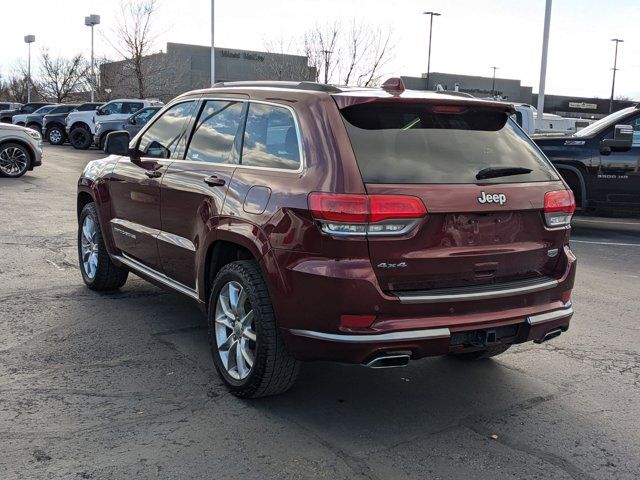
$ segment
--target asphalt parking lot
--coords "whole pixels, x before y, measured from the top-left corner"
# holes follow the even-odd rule
[[[227,393],[210,362],[203,316],[190,300],[161,290],[133,276],[118,294],[97,294],[83,287],[76,259],[75,189],[78,175],[89,160],[102,156],[100,152],[45,145],[44,166],[17,180],[0,179],[0,462],[0,479],[75,478],[108,479],[290,478],[407,479],[637,479],[640,474],[640,221],[620,219],[578,219],[572,246],[580,262],[573,300],[576,312],[570,331],[549,343],[518,345],[497,359],[469,365],[446,357],[413,362],[405,369],[377,370],[328,363],[306,364],[298,383],[287,395],[243,402]]]

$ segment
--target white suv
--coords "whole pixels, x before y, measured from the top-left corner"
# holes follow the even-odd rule
[[[134,113],[143,108],[151,106],[162,106],[164,103],[158,100],[144,99],[115,99],[105,104],[96,110],[83,112],[79,111],[70,113],[66,118],[66,129],[70,142],[75,149],[88,149],[92,144],[97,122],[116,120],[123,120],[129,117]]]
[[[0,123],[0,177],[10,177],[14,178],[22,176],[28,171],[42,164],[42,138],[39,132],[20,126],[3,123]]]

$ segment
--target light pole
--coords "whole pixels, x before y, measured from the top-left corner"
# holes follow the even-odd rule
[[[500,67],[493,66],[489,68],[492,68],[493,70],[492,89],[492,98],[495,98],[496,95],[495,88],[496,70]]]
[[[216,83],[215,78],[215,39],[214,35],[215,17],[215,0],[211,0],[211,53],[210,51],[211,57],[211,84],[212,86]]]
[[[432,36],[433,20],[433,16],[439,16],[442,14],[435,12],[423,12],[424,15],[429,15],[430,17],[429,37],[428,50],[428,59],[426,79],[426,85],[428,91],[429,89],[430,64]]]
[[[100,24],[100,16],[95,14],[91,14],[85,18],[85,25],[91,27],[91,63],[90,67],[91,73],[91,102],[94,102],[95,98],[95,88],[97,81],[95,73],[94,50],[94,26]]]
[[[35,42],[35,35],[26,35],[24,38],[24,42],[28,44],[28,65],[27,86],[27,103],[31,102],[31,44]]]
[[[549,38],[552,0],[546,0],[543,37],[541,64],[539,88],[537,106],[537,121],[536,128],[540,129],[542,125],[544,106],[544,99],[546,75],[547,63],[547,59]]]
[[[615,87],[615,83],[617,67],[617,63],[618,47],[619,43],[625,42],[624,40],[615,38],[610,41],[615,42],[615,51],[613,71],[612,85],[610,101],[609,109],[609,113],[612,113],[613,109],[614,91]]]

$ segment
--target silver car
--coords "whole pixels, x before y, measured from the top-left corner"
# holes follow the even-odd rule
[[[0,176],[16,178],[22,176],[28,171],[42,164],[42,138],[39,132],[25,127],[3,123],[0,123]]]

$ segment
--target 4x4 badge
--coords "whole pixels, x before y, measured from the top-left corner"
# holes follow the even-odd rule
[[[480,204],[493,203],[497,203],[500,205],[504,205],[506,202],[506,195],[501,193],[492,194],[488,194],[482,191],[477,199]]]

